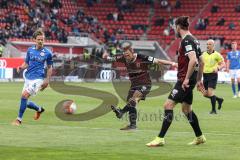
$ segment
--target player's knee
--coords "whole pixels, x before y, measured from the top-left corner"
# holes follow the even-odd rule
[[[164,109],[167,110],[172,110],[174,108],[174,104],[172,102],[168,101],[164,103]]]
[[[182,107],[182,113],[184,113],[186,115],[189,113],[187,108],[186,107]]]
[[[203,95],[204,97],[208,97],[208,92],[204,92]]]
[[[22,94],[22,98],[27,99],[30,97],[30,94],[26,92],[23,92]]]
[[[24,94],[23,93],[22,98],[26,99],[30,98],[26,95]]]
[[[182,107],[182,113],[184,113],[184,115],[188,115],[191,111],[191,108],[189,107]]]
[[[207,91],[202,95],[205,97],[211,97],[213,94],[213,92],[208,90],[209,91]]]
[[[135,91],[132,98],[135,99],[140,99],[141,98],[143,94],[141,92],[137,91]]]
[[[192,111],[191,105],[184,103],[182,106],[182,113],[184,113],[186,115]]]
[[[131,107],[135,107],[137,103],[137,102],[134,98],[130,98],[128,101],[128,103]]]
[[[213,96],[212,92],[207,92],[207,97],[209,97]]]

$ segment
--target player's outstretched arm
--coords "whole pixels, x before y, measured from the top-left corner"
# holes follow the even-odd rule
[[[117,57],[118,56],[111,56],[105,51],[102,56],[103,59],[109,61],[110,62],[121,61],[121,57],[119,60]]]
[[[169,65],[173,66],[174,67],[178,67],[178,64],[177,63],[166,60],[155,58],[154,59],[154,63],[158,64]]]
[[[43,83],[41,87],[41,91],[42,91],[46,88],[47,88],[48,85],[50,81],[50,78],[52,74],[52,65],[48,65],[47,68],[47,74],[46,78],[45,78]]]

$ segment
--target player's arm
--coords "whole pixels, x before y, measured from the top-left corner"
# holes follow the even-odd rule
[[[226,71],[229,72],[230,64],[230,60],[227,60],[226,67]]]
[[[230,62],[230,56],[228,52],[226,59],[227,59],[226,68],[226,72],[228,72],[229,74]]]
[[[197,59],[195,51],[191,51],[187,53],[187,55],[189,59],[188,68],[186,76],[184,81],[183,82],[182,87],[185,91],[185,88],[188,88],[189,86],[189,80],[193,73],[195,69],[195,67],[197,63]]]
[[[202,79],[203,72],[204,66],[204,62],[202,56],[200,56],[199,59],[199,68],[197,77],[197,81],[201,81]]]
[[[112,62],[116,61],[116,57],[114,57],[108,56],[110,55],[106,52],[104,52],[102,58],[108,61]]]
[[[202,79],[204,66],[204,62],[202,56],[200,56],[199,59],[199,68],[197,78],[197,90],[201,92],[202,92],[203,95],[207,94],[206,93],[206,91],[203,84]]]
[[[25,69],[28,68],[29,60],[30,59],[29,54],[29,49],[26,54],[26,56],[24,62],[21,66],[17,67],[17,72],[20,73],[20,71]]]
[[[53,55],[49,54],[46,61],[47,63],[47,71],[46,78],[45,78],[43,83],[41,87],[41,91],[43,91],[46,87],[47,89],[47,87],[49,84],[52,73],[52,67],[53,63],[52,56]]]
[[[28,65],[25,61],[21,66],[17,67],[17,72],[20,73],[20,71],[25,69],[29,66]]]
[[[111,56],[106,52],[108,51],[105,51],[102,56],[102,58],[110,62],[114,62],[119,61],[119,62],[123,61],[123,59],[121,55]]]
[[[218,71],[224,68],[226,65],[224,61],[218,63],[218,68],[217,66]]]
[[[46,87],[47,89],[48,84],[49,84],[52,73],[52,65],[48,65],[47,68],[47,73],[46,78],[45,78],[43,83],[41,87],[41,91],[43,91]]]
[[[155,58],[154,59],[153,63],[157,64],[170,65],[174,67],[177,67],[179,65],[177,63],[166,60]]]
[[[222,55],[218,54],[217,59],[218,65],[215,70],[215,72],[217,72],[225,67],[226,65],[224,61],[224,57],[223,59]]]

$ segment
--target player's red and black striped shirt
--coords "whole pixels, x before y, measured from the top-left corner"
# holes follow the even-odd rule
[[[184,81],[185,78],[187,73],[189,60],[188,55],[189,52],[193,51],[195,52],[198,59],[201,55],[200,45],[199,41],[193,36],[191,35],[187,35],[181,40],[180,45],[178,52],[178,72],[177,76],[178,80],[183,81]],[[195,76],[196,77],[192,77],[189,79],[194,79],[197,77]],[[197,64],[196,69],[198,66]],[[196,75],[195,73],[194,75]]]
[[[114,57],[113,58],[111,61],[121,62],[124,63],[127,69],[130,81],[132,86],[147,85],[151,85],[151,79],[149,73],[149,65],[153,63],[154,59],[153,57],[141,55],[140,54],[136,54],[137,58],[130,62],[129,62],[125,59],[123,55],[118,55]]]

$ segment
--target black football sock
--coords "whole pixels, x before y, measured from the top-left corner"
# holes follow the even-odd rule
[[[164,118],[163,121],[161,130],[159,134],[159,137],[162,138],[164,137],[166,133],[172,122],[173,118],[173,110],[165,110]]]
[[[214,95],[210,97],[212,107],[212,111],[216,111],[216,96]]]
[[[130,106],[127,104],[128,105],[124,105],[126,106],[122,109],[121,110],[122,113],[125,113],[129,111],[130,110]]]
[[[131,127],[132,125],[136,125],[137,115],[137,111],[136,107],[130,107],[129,114],[129,119]]]
[[[126,113],[126,112],[130,111],[131,108],[134,107],[132,108],[136,107],[136,102],[133,100],[129,100],[128,104],[126,104],[126,105],[121,111],[122,113]]]
[[[223,99],[224,98],[220,98],[215,95],[217,101],[219,101]]]
[[[198,137],[202,135],[202,132],[199,125],[198,119],[196,115],[192,110],[191,112],[186,115],[190,124],[192,127],[197,138]]]

